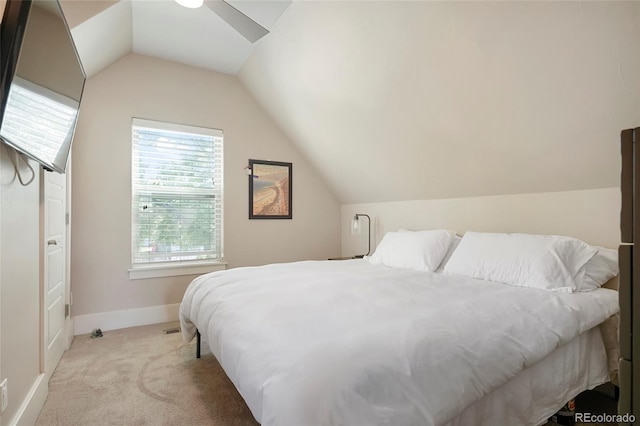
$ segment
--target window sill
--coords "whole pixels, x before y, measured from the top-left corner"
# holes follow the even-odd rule
[[[191,275],[199,275],[207,273],[226,269],[227,262],[217,262],[213,263],[199,263],[172,265],[166,265],[144,266],[128,269],[130,281],[131,280],[176,276]]]

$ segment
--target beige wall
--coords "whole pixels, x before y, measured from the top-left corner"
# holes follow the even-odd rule
[[[40,324],[39,237],[39,173],[32,184],[26,187],[21,186],[14,176],[14,169],[8,157],[10,151],[3,143],[0,149],[0,342],[0,380],[8,379],[9,405],[2,415],[2,425],[9,424],[15,421],[22,403],[26,400],[40,373]],[[30,171],[21,164],[21,171],[26,178],[30,177]],[[30,162],[38,174],[39,167],[34,163]]]
[[[372,218],[372,252],[386,232],[404,228],[417,230],[424,229],[448,229],[463,233],[467,230],[489,232],[519,232],[564,235],[581,239],[591,244],[616,248],[620,242],[619,220],[621,195],[619,187],[613,188],[559,192],[445,199],[342,205],[342,252],[344,256],[365,253],[367,244],[366,235],[354,236],[350,234],[350,221],[355,213],[369,214]]]
[[[87,81],[73,148],[74,167],[73,174],[71,281],[74,303],[73,316],[178,303],[192,277],[188,276],[129,281],[127,270],[130,266],[131,204],[130,200],[131,118],[135,117],[222,129],[224,133],[225,166],[224,251],[230,267],[309,259],[321,259],[338,255],[340,251],[339,204],[310,166],[234,77],[148,57],[130,54]],[[243,171],[250,158],[293,162],[293,220],[248,220],[248,177]]]

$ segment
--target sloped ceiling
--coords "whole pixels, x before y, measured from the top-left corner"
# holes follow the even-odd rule
[[[88,78],[93,76],[130,52],[161,58],[223,73],[235,75],[258,44],[253,44],[244,38],[209,8],[204,6],[194,9],[182,7],[172,0],[60,0]],[[271,29],[283,12],[290,4],[292,0],[228,0],[229,3],[267,29]]]
[[[620,167],[618,141],[619,130],[640,124],[640,2],[608,2],[316,1],[231,0],[233,5],[272,31],[254,45],[246,41],[208,8],[184,9],[171,0],[61,1],[89,77],[94,75],[131,51],[229,74],[236,75],[319,172],[342,203],[375,202],[617,187]]]
[[[133,33],[131,4],[125,1],[111,2],[68,1],[61,4],[69,25],[80,58],[87,76],[89,78],[106,68],[125,55],[132,51]]]
[[[640,116],[640,24],[639,2],[542,2],[296,1],[289,7],[269,36],[256,48],[239,73],[239,78],[315,166],[343,203],[373,202],[601,188],[619,185],[619,130],[638,125]]]

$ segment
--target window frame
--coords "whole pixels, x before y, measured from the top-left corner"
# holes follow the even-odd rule
[[[128,271],[131,280],[151,278],[201,274],[218,270],[226,269],[227,263],[224,258],[224,138],[222,130],[195,126],[144,119],[133,117],[131,123],[131,182],[130,187],[131,193],[130,202],[131,222],[130,233],[131,243],[130,262],[131,266]],[[199,260],[195,259],[144,263],[134,262],[134,256],[138,247],[136,239],[140,222],[135,216],[134,210],[136,203],[135,197],[138,193],[135,187],[136,183],[134,175],[136,169],[135,158],[134,132],[136,127],[144,127],[156,130],[211,136],[215,138],[220,138],[219,170],[220,180],[219,187],[205,191],[220,199],[220,215],[218,232],[220,236],[218,259],[205,259]],[[160,195],[165,195],[173,193],[172,188],[156,191]],[[196,198],[201,195],[202,190],[195,189],[190,195]],[[214,162],[216,162],[214,153]]]

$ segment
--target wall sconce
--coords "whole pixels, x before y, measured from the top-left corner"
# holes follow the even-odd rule
[[[361,230],[362,226],[360,218],[362,217],[366,217],[368,221],[368,252],[364,255],[357,255],[353,257],[358,258],[362,258],[369,255],[371,246],[371,221],[370,217],[366,214],[355,214],[355,215],[351,223],[351,235],[357,235],[361,234]]]

